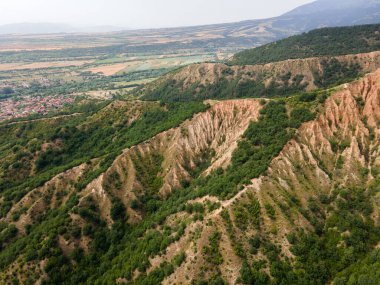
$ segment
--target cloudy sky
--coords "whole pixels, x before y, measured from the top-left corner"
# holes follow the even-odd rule
[[[311,2],[313,0],[0,0],[0,9],[1,13],[0,24],[35,22],[43,22],[66,23],[79,26],[94,26],[109,25],[132,28],[167,27],[229,22],[250,19],[266,18],[279,15],[300,5]]]

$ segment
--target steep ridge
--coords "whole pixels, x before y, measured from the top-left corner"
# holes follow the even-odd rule
[[[59,208],[62,204],[66,203],[71,194],[75,192],[75,183],[88,171],[96,164],[94,159],[93,165],[89,164],[83,164],[58,175],[46,183],[42,186],[31,191],[22,199],[14,205],[3,220],[10,224],[14,223],[19,231],[25,235],[25,227],[34,223],[40,219],[42,215],[48,212],[49,210]],[[20,218],[16,220],[13,216],[20,216]]]
[[[76,266],[81,262],[79,271],[89,269],[88,285],[97,282],[144,284],[157,284],[157,279],[166,284],[202,284],[223,279],[229,284],[241,283],[250,284],[243,276],[248,270],[260,275],[263,280],[287,278],[284,274],[302,264],[291,240],[302,230],[306,233],[319,233],[329,225],[325,222],[331,215],[332,209],[343,200],[338,191],[342,188],[353,189],[360,187],[375,190],[370,198],[374,211],[368,211],[375,226],[379,226],[380,184],[379,136],[380,106],[380,69],[353,83],[342,85],[326,100],[326,91],[317,93],[314,103],[299,100],[298,96],[282,100],[264,100],[246,99],[222,101],[209,101],[209,109],[182,123],[179,127],[170,129],[123,151],[103,173],[82,188],[76,185],[86,173],[99,169],[101,162],[96,159],[60,174],[41,187],[35,189],[18,202],[1,221],[17,227],[21,242],[15,246],[28,247],[21,239],[29,233],[31,223],[42,221],[32,234],[37,239],[40,235],[39,228],[57,232],[46,237],[41,244],[42,249],[24,251],[1,272],[0,279],[6,283],[15,277],[23,283],[32,271],[38,275],[34,281],[53,276],[59,268],[69,271],[71,282],[77,278]],[[235,191],[215,197],[201,191],[209,177],[223,178],[223,168],[228,173],[235,162],[233,152],[241,148],[241,140],[253,124],[265,116],[265,108],[272,103],[281,105],[291,115],[294,110],[305,110],[309,103],[316,107],[306,111],[318,111],[317,117],[298,128],[292,139],[275,151],[277,157],[269,156],[270,165],[254,151],[251,155],[268,168],[258,179],[238,181]],[[54,251],[41,260],[34,257],[48,247],[54,247]],[[101,273],[96,273],[97,267],[86,263],[103,261]],[[109,253],[104,244],[109,243],[108,236],[121,244],[111,244]],[[69,221],[65,223],[56,223],[55,217]],[[350,236],[350,231],[345,230],[339,236]],[[335,275],[329,275],[322,280],[330,281]],[[339,245],[344,249],[346,241],[342,240]],[[355,260],[364,256],[349,255]],[[63,267],[62,263],[68,263],[73,268]],[[328,200],[335,196],[338,202]],[[127,236],[121,242],[119,235]],[[303,107],[292,105],[295,101]],[[375,246],[370,243],[368,251]],[[373,65],[368,58],[368,67]],[[369,206],[363,203],[361,209]]]
[[[264,97],[271,97],[290,94],[301,91],[309,91],[328,86],[343,80],[348,80],[375,70],[380,67],[380,51],[369,53],[331,57],[327,57],[300,59],[294,59],[260,65],[230,66],[223,64],[206,63],[190,65],[167,75],[157,81],[147,85],[143,90],[145,99],[157,100],[180,101],[214,98]]]
[[[248,79],[251,71],[254,79],[259,74],[268,74],[267,82],[271,80],[270,76],[279,78],[281,74],[282,76],[287,70],[293,74],[301,74],[305,76],[305,80],[312,85],[307,87],[311,89],[315,88],[313,81],[313,71],[322,71],[321,61],[328,59],[330,57],[312,57],[314,58],[300,59],[293,59],[261,65],[247,65],[242,67],[236,66],[231,66],[234,77],[243,74],[243,79]],[[216,64],[205,63],[201,64],[189,65],[173,76],[173,79],[177,81],[183,81],[185,88],[196,83],[199,83],[203,85],[215,83],[218,80],[224,75],[230,75],[225,71],[230,67],[223,64]],[[333,57],[340,62],[346,62],[349,64],[356,63],[360,65],[363,73],[366,73],[374,71],[379,67],[380,57],[380,51],[375,51],[375,52],[352,55],[348,55]]]
[[[117,158],[109,169],[86,187],[81,194],[82,198],[92,196],[99,204],[102,212],[102,216],[112,223],[110,216],[111,198],[115,196],[122,200],[127,208],[131,202],[150,188],[144,179],[153,177],[142,176],[144,171],[149,171],[149,167],[158,168],[153,175],[160,189],[158,194],[163,197],[175,189],[181,188],[183,183],[194,178],[196,172],[203,171],[207,173],[216,168],[225,167],[229,164],[232,153],[237,146],[237,142],[247,128],[251,121],[257,120],[261,106],[257,100],[247,99],[209,103],[213,105],[207,112],[198,114],[191,120],[184,122],[180,127],[166,131],[141,144],[126,150]],[[57,176],[43,186],[32,191],[17,203],[9,212],[5,219],[7,223],[12,223],[12,216],[19,213],[21,217],[15,224],[20,231],[24,233],[24,226],[34,221],[38,215],[60,206],[66,202],[71,193],[75,192],[75,185],[86,172],[98,167],[98,159],[91,163],[81,165]],[[142,217],[129,207],[131,222],[135,221],[134,217]],[[200,168],[202,163],[208,166],[204,169]],[[23,211],[26,207],[27,211]]]
[[[93,222],[94,218],[89,219],[89,209],[96,209],[99,219],[103,219],[110,228],[116,219],[112,214],[114,205],[120,201],[126,210],[129,224],[135,224],[142,220],[148,208],[144,203],[144,197],[148,195],[157,196],[157,200],[161,200],[174,189],[179,189],[202,173],[206,174],[216,168],[229,166],[232,153],[236,148],[238,140],[248,127],[251,122],[257,120],[262,105],[255,99],[247,99],[218,102],[209,101],[212,106],[205,112],[195,115],[193,119],[186,121],[179,127],[161,133],[147,141],[125,150],[114,161],[111,167],[86,187],[78,192],[77,183],[89,172],[99,168],[99,159],[95,159],[90,163],[80,165],[57,176],[43,186],[33,190],[11,208],[8,214],[2,221],[15,226],[22,237],[29,231],[30,225],[44,219],[49,212],[65,207],[74,207],[67,218],[70,220],[69,232],[83,231]],[[0,280],[10,280],[13,273],[17,271],[18,280],[25,281],[30,272],[39,272],[39,279],[44,278],[43,271],[45,263],[24,262],[21,256],[0,275]],[[91,239],[85,235],[58,234],[57,246],[69,257],[77,248],[81,248],[88,252]],[[76,195],[78,200],[73,199]],[[12,218],[17,215],[17,219]]]
[[[220,274],[228,284],[235,284],[240,275],[243,261],[247,259],[251,261],[267,259],[265,250],[261,246],[255,253],[249,250],[252,237],[259,236],[266,238],[279,247],[283,257],[294,258],[288,238],[289,234],[299,229],[310,231],[316,231],[316,220],[323,219],[312,211],[311,203],[316,203],[316,208],[321,209],[322,216],[329,212],[321,198],[330,194],[340,187],[378,187],[380,161],[379,157],[380,81],[380,70],[356,82],[345,85],[327,100],[318,118],[301,126],[292,140],[287,144],[278,157],[273,160],[266,175],[254,180],[230,200],[222,201],[215,197],[205,197],[189,203],[219,202],[221,207],[205,216],[204,221],[197,221],[190,225],[181,239],[167,249],[166,254],[151,259],[152,267],[157,266],[181,252],[185,252],[186,260],[172,275],[165,279],[164,284],[185,284],[190,280],[209,279]],[[258,201],[259,211],[257,224],[244,229],[238,224],[243,221],[238,209],[247,209],[254,201]],[[380,197],[379,193],[371,202],[375,204],[372,217],[376,225],[380,224],[379,208],[380,204]],[[206,249],[215,244],[219,251],[213,253],[217,260],[209,260]]]
[[[178,128],[167,131],[141,144],[126,150],[116,159],[111,167],[97,179],[88,185],[82,196],[93,196],[103,205],[99,208],[104,210],[103,217],[110,222],[109,211],[111,202],[105,193],[109,193],[121,199],[127,208],[131,223],[141,219],[141,212],[137,212],[130,207],[132,201],[139,201],[141,197],[158,187],[160,192],[149,193],[164,197],[174,189],[181,189],[182,185],[188,183],[203,171],[207,173],[216,168],[228,166],[233,152],[237,146],[237,142],[247,128],[251,121],[257,120],[261,106],[257,100],[241,100],[217,102],[206,112],[196,115],[193,119],[184,123]],[[202,165],[208,168],[203,169]]]
[[[314,121],[304,124],[299,130],[295,138],[288,143],[279,157],[273,161],[266,177],[261,178],[253,183],[259,183],[258,192],[259,199],[263,204],[267,202],[272,203],[277,212],[281,214],[280,204],[287,203],[286,198],[292,196],[299,200],[303,208],[307,209],[308,198],[312,197],[316,198],[321,193],[327,194],[336,187],[366,186],[378,176],[379,158],[378,147],[380,108],[379,94],[380,86],[380,70],[362,80],[345,86],[328,99],[324,107],[324,112]],[[299,212],[298,217],[299,226],[310,226],[305,218]],[[277,224],[279,231],[292,227],[279,227],[287,222],[283,220]],[[296,221],[297,215],[292,219]],[[286,235],[285,231],[282,236]]]

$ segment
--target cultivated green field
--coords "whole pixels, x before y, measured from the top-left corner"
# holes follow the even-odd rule
[[[182,47],[163,38],[157,43],[150,39],[154,43],[147,46],[150,40],[143,37],[122,37],[115,34],[73,35],[69,36],[51,35],[8,37],[2,38],[0,42],[0,121],[10,120],[28,117],[38,117],[56,112],[68,105],[90,99],[97,100],[104,100],[122,96],[126,98],[131,90],[151,81],[168,72],[181,66],[199,62],[209,61],[213,62],[227,59],[236,50],[221,48],[205,48],[200,46],[194,48]]]

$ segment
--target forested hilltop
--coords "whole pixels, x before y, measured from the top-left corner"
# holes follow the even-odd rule
[[[375,51],[380,49],[380,24],[367,25],[348,27],[326,28],[314,30],[303,34],[294,36],[259,47],[252,49],[246,50],[236,54],[230,64],[245,65],[263,64],[285,60],[325,56],[334,56],[351,54],[364,53]]]
[[[288,96],[298,92],[305,92],[341,84],[357,78],[380,67],[380,24],[350,27],[334,28],[328,28],[316,30],[236,54],[232,60],[224,64],[220,63],[207,63],[191,65],[176,70],[147,85],[141,90],[136,91],[137,95],[146,100],[161,100],[169,102],[177,102],[212,99],[253,98],[271,98]]]
[[[171,102],[200,101],[208,99],[267,98],[271,98],[292,96],[296,93],[309,92],[317,89],[330,88],[357,78],[380,67],[380,52],[362,54],[315,58],[289,60],[262,65],[230,66],[223,64],[207,63],[188,66],[171,73],[147,85],[143,89],[136,91],[137,96],[147,100]]]

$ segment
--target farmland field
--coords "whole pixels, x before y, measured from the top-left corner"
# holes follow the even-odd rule
[[[76,34],[0,36],[0,122],[17,119],[41,117],[51,113],[58,113],[63,109],[73,105],[78,105],[89,100],[107,100],[117,96],[127,97],[131,90],[153,80],[161,75],[181,66],[199,62],[225,60],[236,51],[238,47],[210,47],[203,43],[190,45],[182,44],[182,40],[190,41],[191,36],[184,34],[180,41],[176,36],[160,35],[150,32],[141,32],[136,34],[132,33]],[[196,36],[203,39],[216,38],[212,35],[205,34]]]
[[[132,30],[104,33],[82,33],[34,35],[0,35],[0,121],[16,120],[52,115],[71,106],[77,106],[89,100],[106,100],[119,97],[129,98],[131,90],[181,66],[201,62],[216,62],[225,61],[235,53],[248,47],[258,46],[285,36],[290,32],[275,30],[268,26],[257,31],[251,27],[261,23],[255,21],[248,22],[189,27],[143,30]]]

